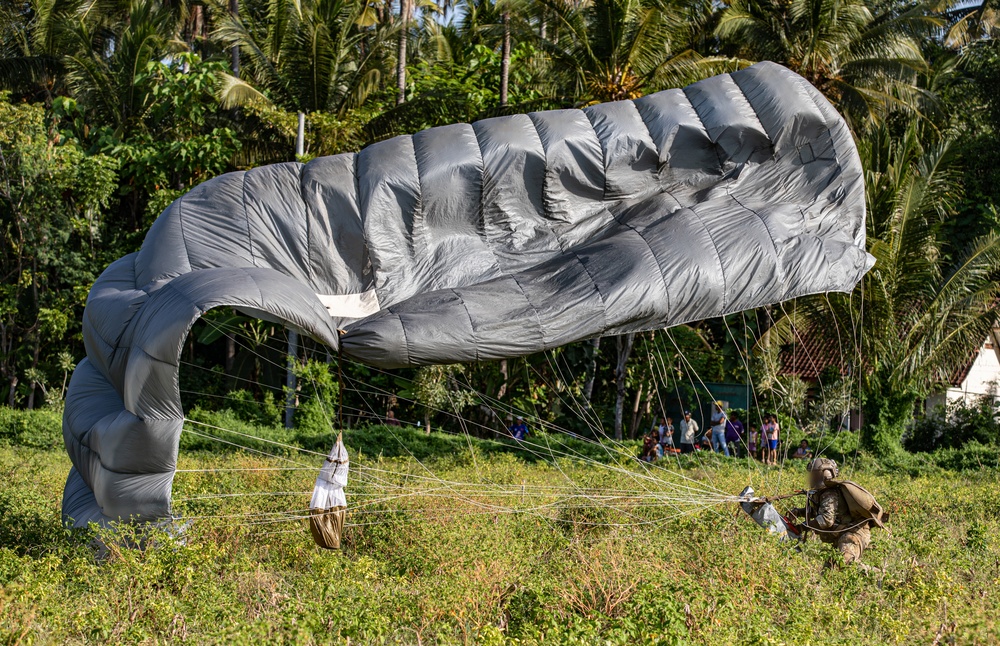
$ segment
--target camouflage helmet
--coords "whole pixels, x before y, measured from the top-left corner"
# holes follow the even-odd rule
[[[839,470],[835,461],[827,458],[816,458],[809,463],[808,470],[811,473],[823,473],[825,481],[839,476]]]

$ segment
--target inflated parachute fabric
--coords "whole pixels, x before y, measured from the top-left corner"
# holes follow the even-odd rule
[[[93,285],[83,319],[87,355],[73,375],[64,416],[65,443],[74,464],[65,489],[63,514],[74,523],[167,518],[183,415],[177,377],[179,356],[191,324],[209,308],[224,306],[286,324],[357,360],[384,367],[480,360],[524,355],[594,336],[655,329],[757,307],[808,294],[851,290],[872,262],[865,252],[863,178],[855,146],[845,122],[810,83],[778,65],[766,63],[634,100],[444,126],[374,144],[360,152],[230,173],[203,183],[173,203],[152,226],[140,250],[113,263]]]

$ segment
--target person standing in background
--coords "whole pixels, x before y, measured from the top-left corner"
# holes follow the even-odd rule
[[[699,431],[699,427],[697,423],[691,416],[691,412],[688,410],[684,412],[684,419],[680,422],[681,442],[681,453],[693,453],[695,449],[695,445]]]
[[[715,401],[713,405],[713,411],[711,417],[711,443],[713,452],[723,452],[727,458],[730,456],[729,450],[727,445],[726,436],[727,416],[723,409],[723,403],[720,401]]]
[[[777,416],[772,414],[769,419],[768,429],[765,434],[766,445],[768,450],[769,462],[766,464],[777,465],[777,460],[779,439],[780,427],[778,423]]]
[[[733,457],[740,457],[745,440],[744,441],[745,430],[743,425],[736,413],[730,412],[726,425],[725,437],[730,453]]]

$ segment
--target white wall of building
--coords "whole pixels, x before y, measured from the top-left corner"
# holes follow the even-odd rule
[[[993,396],[995,401],[999,400],[997,386],[1000,381],[1000,343],[998,343],[998,330],[993,330],[981,347],[968,374],[963,382],[956,386],[951,386],[944,392],[936,394],[926,400],[926,409],[928,413],[932,413],[936,407],[961,402],[967,405],[972,405],[984,396]]]

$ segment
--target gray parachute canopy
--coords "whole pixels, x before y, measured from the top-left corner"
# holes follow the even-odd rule
[[[386,367],[482,360],[524,355],[591,337],[672,326],[822,292],[851,290],[873,262],[865,252],[863,173],[850,131],[831,105],[806,80],[775,64],[764,64],[634,100],[444,126],[374,144],[359,152],[232,173],[207,181],[173,203],[153,224],[140,250],[111,264],[92,287],[82,322],[87,355],[73,374],[64,415],[65,443],[73,464],[64,492],[63,514],[72,524],[167,517],[183,417],[178,381],[179,354],[193,322],[212,307],[226,306],[286,324],[362,362]]]

